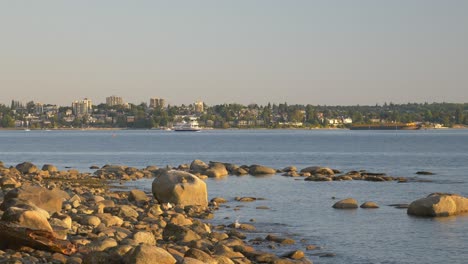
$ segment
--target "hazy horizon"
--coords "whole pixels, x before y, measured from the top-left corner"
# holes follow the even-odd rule
[[[209,105],[226,103],[259,104],[276,103],[326,105],[371,105],[387,103],[432,102],[466,103],[468,99],[468,1],[456,0],[449,1],[415,0],[376,1],[372,0],[338,2],[328,1],[219,1],[211,0],[191,2],[131,1],[18,1],[0,2],[0,31],[2,38],[0,45],[0,103],[9,105],[12,99],[64,105],[88,97],[96,104],[104,102],[107,96],[116,95],[131,103],[148,102],[150,97],[164,98],[170,104],[188,104],[200,100]]]

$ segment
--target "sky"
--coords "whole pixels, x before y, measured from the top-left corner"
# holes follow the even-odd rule
[[[226,103],[257,104],[275,103],[327,105],[372,105],[387,102],[399,103],[418,102],[468,102],[468,1],[462,0],[357,0],[353,1],[273,0],[127,1],[113,0],[47,1],[0,0],[0,103],[9,104],[12,99],[63,105],[70,105],[72,101],[88,97],[96,104],[104,102],[107,96],[116,95],[131,103],[149,102],[150,97],[164,98],[169,104],[188,104],[200,100],[210,105]]]

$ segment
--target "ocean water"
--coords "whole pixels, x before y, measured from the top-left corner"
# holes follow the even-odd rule
[[[213,224],[229,224],[237,220],[247,223],[254,218],[257,231],[248,237],[263,237],[270,233],[292,237],[297,241],[296,246],[275,248],[277,253],[316,244],[320,249],[305,252],[316,263],[468,263],[468,215],[444,218],[423,218],[408,216],[405,209],[397,209],[387,205],[398,203],[408,203],[434,192],[451,192],[468,196],[468,130],[373,131],[323,130],[238,130],[204,131],[197,133],[182,133],[148,130],[112,131],[0,131],[0,160],[9,166],[25,161],[30,161],[40,166],[49,162],[63,169],[70,167],[87,171],[90,165],[121,164],[137,167],[175,165],[189,163],[194,159],[229,162],[241,165],[260,164],[277,168],[293,165],[300,169],[309,166],[327,166],[344,171],[365,169],[374,172],[384,172],[391,176],[410,177],[415,180],[407,183],[351,181],[339,182],[307,182],[300,178],[291,178],[278,175],[264,177],[242,176],[231,176],[221,179],[207,179],[209,198],[220,196],[230,200],[229,208],[223,207],[215,213]],[[336,200],[353,196],[358,202],[373,201],[380,205],[379,209],[336,210],[331,207]],[[151,179],[127,183],[129,187],[151,191]],[[235,196],[252,196],[266,199],[249,203],[233,202]],[[419,170],[433,171],[437,175],[425,176],[414,175]],[[318,257],[319,253],[333,253],[334,257]],[[269,210],[258,210],[257,206],[268,206]]]

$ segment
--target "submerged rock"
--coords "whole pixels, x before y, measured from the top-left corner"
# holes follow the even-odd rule
[[[260,165],[253,165],[249,167],[249,174],[254,175],[252,176],[265,175],[271,175],[276,174],[276,170],[275,169]]]
[[[369,209],[379,208],[379,205],[378,207],[377,203],[369,201],[367,202],[365,202],[359,206],[362,208]]]

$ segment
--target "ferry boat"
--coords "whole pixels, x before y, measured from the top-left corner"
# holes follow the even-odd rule
[[[197,120],[195,119],[197,118],[190,118],[189,122],[183,121],[181,122],[176,124],[173,129],[174,131],[183,132],[197,132],[201,131],[201,129]]]
[[[421,125],[420,125],[413,123],[383,123],[385,124],[380,124],[360,125],[354,125],[350,127],[350,130],[416,130],[421,129]]]

